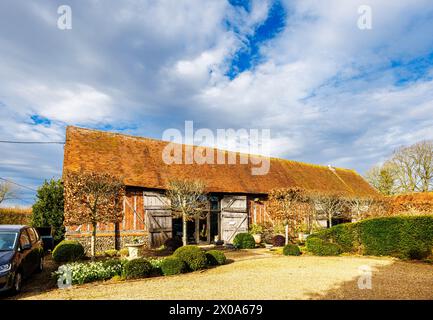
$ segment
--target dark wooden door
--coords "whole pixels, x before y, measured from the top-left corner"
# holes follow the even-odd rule
[[[145,191],[143,194],[146,225],[147,230],[149,233],[149,243],[151,247],[158,247],[164,244],[165,240],[172,237],[172,217],[169,200],[162,194],[154,192],[149,192]]]
[[[247,196],[235,196],[232,195],[228,196],[223,196],[221,203],[221,239],[226,243],[232,243],[234,238],[236,234],[244,232],[248,232],[248,221],[247,200]]]

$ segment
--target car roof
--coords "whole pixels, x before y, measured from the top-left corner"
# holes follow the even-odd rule
[[[23,229],[29,227],[25,225],[0,225],[0,231],[14,231],[18,232]]]

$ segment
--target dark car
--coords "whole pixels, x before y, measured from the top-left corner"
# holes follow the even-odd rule
[[[37,231],[32,227],[21,225],[0,225],[0,292],[8,291],[19,292],[21,289],[23,279],[28,277],[35,272],[39,272],[43,270],[43,255],[44,253],[42,240]]]

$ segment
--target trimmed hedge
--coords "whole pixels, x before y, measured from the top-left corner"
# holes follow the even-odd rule
[[[52,253],[53,260],[59,263],[68,262],[72,262],[77,261],[84,257],[85,252],[83,246],[77,241],[67,240],[63,240],[55,247]]]
[[[217,265],[221,265],[225,264],[226,260],[226,256],[225,255],[222,251],[218,250],[210,250],[206,252],[206,254],[207,260],[209,265],[213,266]]]
[[[172,275],[179,274],[185,271],[186,267],[185,263],[179,258],[174,256],[170,256],[162,260],[160,267],[163,275],[167,276],[168,275]]]
[[[135,279],[147,277],[147,276],[151,275],[153,269],[151,263],[145,259],[141,258],[137,258],[139,259],[135,259],[127,261],[124,266],[123,269],[122,275],[127,279]]]
[[[322,256],[336,256],[342,253],[342,249],[339,245],[334,243],[328,242],[319,238],[312,237],[311,239],[310,236],[307,240],[306,245],[307,250],[315,255]]]
[[[236,248],[241,249],[251,249],[255,248],[256,243],[254,238],[251,234],[247,233],[240,233],[236,235],[233,241],[233,244]]]
[[[319,232],[310,236],[307,240],[307,248],[312,239],[320,239],[323,241],[338,244],[343,252],[349,252],[367,255],[382,256],[392,256],[404,259],[423,259],[431,255],[433,246],[433,216],[397,216],[395,217],[388,217],[368,219],[355,223],[342,224]]]
[[[283,254],[287,256],[288,255],[293,256],[297,256],[301,255],[301,253],[300,249],[297,245],[293,244],[287,244],[283,249]]]
[[[179,248],[172,254],[177,257],[184,262],[189,270],[194,271],[206,268],[207,264],[207,260],[206,255],[204,251],[198,247],[193,245],[188,245]]]

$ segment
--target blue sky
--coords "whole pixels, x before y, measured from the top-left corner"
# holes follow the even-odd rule
[[[67,124],[157,138],[168,128],[183,128],[185,120],[193,120],[195,128],[246,128],[271,129],[271,155],[307,162],[351,168],[363,173],[370,167],[386,159],[397,147],[433,137],[433,4],[429,0],[369,1],[372,10],[373,30],[361,30],[357,27],[358,7],[366,2],[356,0],[204,1],[200,0],[122,1],[55,1],[33,2],[21,0],[3,0],[0,4],[0,140],[37,141],[63,141]],[[63,150],[62,145],[1,145],[0,176],[35,189],[45,179],[61,177]],[[72,30],[58,30],[57,25],[57,7],[63,4],[70,5],[72,10]],[[19,198],[5,205],[30,204],[34,195],[30,190],[20,189]]]

